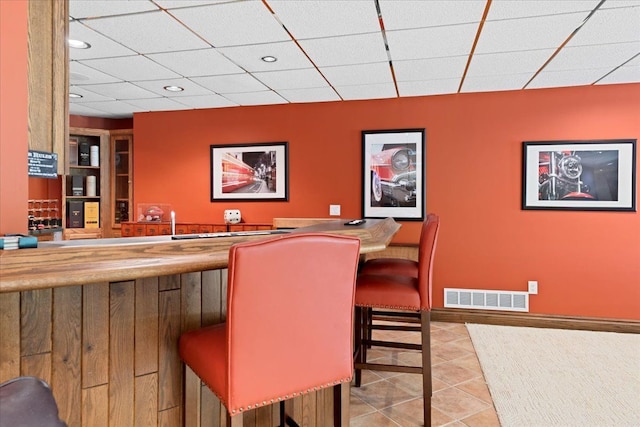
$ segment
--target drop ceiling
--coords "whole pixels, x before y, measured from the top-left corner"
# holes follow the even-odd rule
[[[70,0],[69,38],[89,42],[91,49],[70,49],[70,92],[82,97],[70,99],[70,114],[110,118],[127,118],[138,112],[198,109],[256,105],[380,99],[462,93],[640,82],[640,0],[240,0]],[[165,86],[183,87],[181,92],[168,92]],[[265,56],[276,56],[276,62],[263,62]]]

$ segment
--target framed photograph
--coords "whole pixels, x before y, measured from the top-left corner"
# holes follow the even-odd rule
[[[274,143],[259,143],[220,145],[210,145],[211,167],[211,201],[288,201],[288,142],[276,142]]]
[[[523,142],[522,209],[561,210],[636,211],[636,139],[618,139],[612,140],[559,141],[543,141]]]
[[[425,214],[425,129],[378,130],[362,131],[362,216],[366,218],[381,218],[392,217],[397,220],[408,220],[423,221]]]

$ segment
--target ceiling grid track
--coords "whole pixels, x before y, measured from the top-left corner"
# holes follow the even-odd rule
[[[297,40],[291,33],[273,10],[269,5],[266,0],[262,0],[262,2],[272,15],[282,27],[291,39],[310,62],[318,73],[319,73],[329,86],[336,94],[340,99],[342,101],[344,101],[343,97],[339,93],[332,84],[321,71],[313,60],[308,54],[302,47]]]
[[[560,52],[566,45],[578,32],[588,21],[600,7],[604,4],[606,0],[601,0],[576,29],[574,29],[570,35],[564,41],[544,63],[534,74],[527,82],[521,89],[526,89],[535,79]]]
[[[488,14],[493,0],[487,0],[481,20],[477,31],[474,40],[471,50],[469,54],[461,80],[458,88],[457,93],[461,93],[462,88],[470,65],[473,58],[476,47],[485,23]]]
[[[380,28],[384,43],[389,65],[392,78],[396,94],[396,97],[400,97],[396,76],[390,51],[383,19],[379,2],[379,0],[374,0]]]

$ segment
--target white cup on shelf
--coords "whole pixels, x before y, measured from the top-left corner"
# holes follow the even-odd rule
[[[96,145],[92,145],[90,148],[90,165],[93,167],[99,167],[99,149],[100,147]]]
[[[96,197],[97,193],[96,192],[96,176],[90,175],[89,174],[86,178],[86,196],[89,197]]]

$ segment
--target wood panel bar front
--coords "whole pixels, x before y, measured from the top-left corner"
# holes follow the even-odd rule
[[[235,242],[266,236],[243,237],[228,239],[205,239],[118,245],[88,245],[0,251],[0,382],[21,375],[36,375],[50,383],[63,419],[71,426],[225,426],[225,409],[219,401],[181,361],[178,354],[178,338],[184,331],[223,322],[226,318],[227,268],[228,247]],[[291,406],[303,426],[326,426],[332,418],[332,388],[296,398]],[[371,224],[369,231],[359,230],[363,253],[383,249],[400,226],[391,221],[383,220]],[[264,408],[245,414],[244,427],[273,426],[279,419],[278,406]],[[353,234],[356,230],[339,228],[325,231],[340,234]],[[388,228],[381,238],[376,226]],[[29,264],[32,275],[24,268]]]

